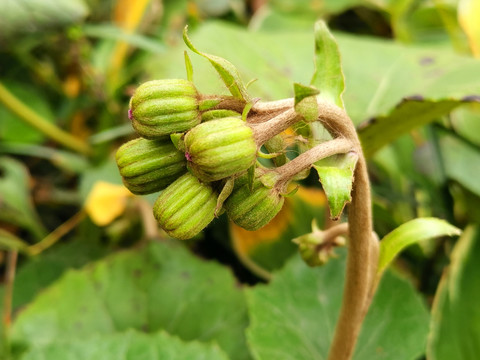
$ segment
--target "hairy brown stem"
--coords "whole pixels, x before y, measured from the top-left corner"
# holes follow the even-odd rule
[[[335,239],[336,237],[341,236],[348,235],[349,233],[349,228],[348,223],[340,223],[327,229],[322,232],[322,236],[325,242],[329,242]]]
[[[360,331],[362,322],[368,310],[370,291],[372,284],[372,274],[376,271],[377,262],[376,258],[377,240],[372,235],[371,195],[366,163],[354,125],[347,115],[342,109],[327,101],[318,100],[319,118],[332,136],[343,136],[352,142],[359,157],[354,173],[354,179],[352,193],[352,201],[349,207],[348,223],[351,230],[347,260],[346,277],[341,308],[328,358],[330,360],[346,360],[352,357],[358,335]]]
[[[294,107],[294,99],[289,98],[291,99],[284,99],[275,101],[267,102],[262,102],[260,101],[254,104],[251,110],[254,112],[259,113],[268,113],[277,111],[282,110],[286,110]]]
[[[324,158],[337,154],[346,153],[353,150],[352,142],[344,138],[337,138],[332,140],[322,143],[303,153],[291,161],[275,170],[280,176],[277,181],[277,187],[280,188],[282,187],[297,174],[311,167],[316,162]]]
[[[378,241],[372,234],[371,196],[366,161],[353,123],[344,111],[332,103],[324,100],[318,100],[319,119],[335,139],[331,141],[342,141],[346,152],[355,151],[359,157],[354,173],[354,179],[352,191],[352,201],[349,207],[348,226],[351,230],[347,260],[346,277],[341,308],[328,358],[330,360],[346,360],[351,359],[362,323],[374,294],[374,275],[376,271],[378,254]],[[253,127],[258,143],[262,144],[274,135],[284,130],[300,119],[295,115],[293,98],[278,101],[265,103],[258,102],[252,107],[252,111],[260,114],[278,111],[282,111],[281,114],[266,122]],[[303,163],[302,155],[297,158],[299,163]],[[287,166],[297,159],[289,163],[283,166]]]
[[[256,143],[259,147],[271,138],[278,134],[287,129],[294,124],[302,119],[302,117],[296,113],[293,108],[280,113],[280,114],[265,122],[257,124],[249,124],[253,131]]]

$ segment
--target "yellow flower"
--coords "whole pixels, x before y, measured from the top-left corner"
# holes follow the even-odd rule
[[[134,196],[124,186],[101,181],[97,181],[90,192],[85,203],[85,210],[95,224],[99,226],[104,226],[109,224],[116,218],[124,212],[126,207],[128,197]]]

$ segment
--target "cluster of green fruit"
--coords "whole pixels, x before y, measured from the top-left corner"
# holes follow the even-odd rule
[[[148,194],[163,190],[154,204],[154,215],[161,227],[171,236],[178,239],[188,239],[196,235],[224,210],[235,223],[248,230],[256,230],[267,224],[281,209],[284,199],[275,183],[265,185],[265,171],[254,171],[259,147],[254,132],[247,122],[242,119],[241,114],[222,106],[222,98],[202,97],[191,81],[178,79],[150,81],[139,86],[131,99],[128,114],[134,128],[141,137],[125,143],[117,151],[116,160],[125,185],[133,194]]]

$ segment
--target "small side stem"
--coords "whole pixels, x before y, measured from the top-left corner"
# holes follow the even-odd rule
[[[92,151],[89,145],[81,140],[62,130],[42,117],[40,116],[16,97],[0,82],[0,101],[5,107],[18,116],[25,122],[38,130],[47,136],[68,148],[85,155],[89,155]]]
[[[29,246],[27,250],[29,254],[33,256],[37,255],[50,247],[56,243],[63,236],[74,228],[85,216],[85,212],[82,210],[76,214],[58,227],[48,235],[44,239],[37,243],[33,245]]]
[[[344,138],[338,138],[322,143],[301,154],[291,161],[275,170],[281,175],[277,180],[277,187],[281,188],[282,186],[297,174],[311,167],[316,162],[324,158],[337,154],[346,153],[353,150],[354,147],[351,141]]]
[[[7,253],[6,271],[5,278],[5,288],[3,310],[2,316],[3,324],[3,340],[3,351],[5,352],[5,356],[9,357],[10,353],[9,338],[9,333],[11,322],[14,284],[16,269],[18,255],[18,251],[11,251]]]
[[[325,242],[328,242],[335,239],[336,237],[340,236],[344,236],[349,234],[349,227],[348,223],[339,223],[341,224],[336,224],[336,225],[327,229],[322,232],[322,236]]]
[[[254,104],[251,110],[254,112],[259,113],[269,113],[281,110],[286,110],[294,107],[294,99],[289,98],[291,99],[285,99],[274,101],[266,102],[262,102],[260,101]]]
[[[152,208],[150,204],[146,200],[140,199],[137,203],[138,210],[140,211],[141,216],[145,233],[146,240],[160,239],[158,224],[153,215]]]

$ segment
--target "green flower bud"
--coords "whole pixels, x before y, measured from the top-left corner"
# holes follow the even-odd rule
[[[134,194],[147,194],[162,190],[186,172],[186,161],[183,153],[177,150],[168,138],[164,140],[149,140],[142,138],[137,138],[122,145],[118,150],[116,154],[116,161],[125,186]]]
[[[217,194],[210,185],[202,183],[192,174],[186,173],[175,181],[162,192],[154,204],[153,211],[155,217],[162,228],[172,237],[183,240],[191,238],[196,235],[208,225],[213,220],[217,203]]]
[[[247,230],[252,231],[258,230],[269,223],[278,213],[281,209],[284,203],[284,198],[275,187],[269,187],[265,186],[260,177],[256,177],[253,182],[252,191],[250,188],[247,175],[244,175],[235,182],[235,188],[224,204],[224,207],[229,217],[234,223]]]
[[[138,87],[130,102],[129,117],[135,130],[144,137],[152,139],[163,137],[172,133],[187,131],[201,122],[201,115],[199,109],[198,93],[192,82],[180,79],[167,79],[163,80],[156,80],[147,82]]]
[[[207,182],[219,180],[247,170],[255,162],[257,149],[252,129],[241,119],[230,117],[213,120],[200,124],[185,134],[185,156],[188,161],[188,168],[200,179]]]
[[[344,246],[346,242],[341,238],[336,238],[332,241],[324,242],[323,231],[315,230],[311,233],[303,235],[292,240],[292,241],[298,245],[300,254],[305,263],[311,267],[322,266],[328,262],[330,258],[335,257],[334,248],[340,246]]]

